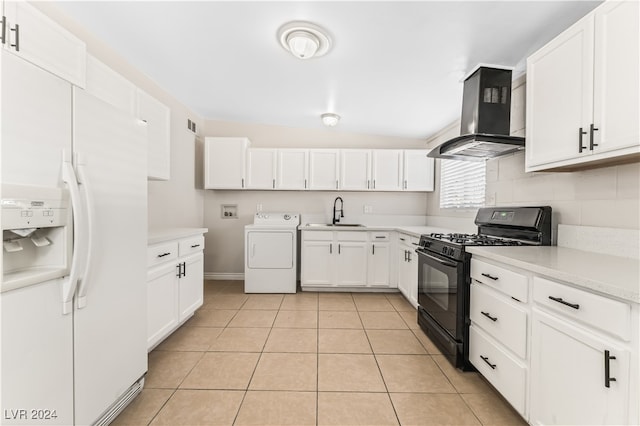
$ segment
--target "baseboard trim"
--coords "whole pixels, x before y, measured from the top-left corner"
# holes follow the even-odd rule
[[[205,272],[204,275],[204,279],[207,280],[244,280],[244,273],[221,273]]]

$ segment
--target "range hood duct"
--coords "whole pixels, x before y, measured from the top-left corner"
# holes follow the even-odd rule
[[[461,136],[452,139],[431,150],[428,156],[435,158],[472,161],[481,161],[499,156],[509,154],[524,149],[524,137],[509,136],[510,128],[510,122],[512,75],[511,70],[485,67],[479,67],[464,81],[463,100],[461,120]]]

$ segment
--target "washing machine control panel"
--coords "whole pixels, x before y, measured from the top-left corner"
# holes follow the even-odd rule
[[[296,226],[300,224],[299,214],[293,213],[277,213],[257,212],[254,217],[254,225],[273,225],[275,226],[282,225]]]

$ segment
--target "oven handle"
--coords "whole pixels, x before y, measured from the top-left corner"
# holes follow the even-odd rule
[[[441,259],[431,254],[429,254],[421,250],[417,249],[415,251],[417,252],[419,256],[424,256],[437,262],[445,266],[454,267],[459,266],[455,263],[444,260]]]

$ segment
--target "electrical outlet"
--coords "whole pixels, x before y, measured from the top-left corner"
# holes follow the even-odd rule
[[[496,204],[496,193],[494,192],[486,194],[485,206],[495,206]]]
[[[263,205],[261,204],[257,204],[256,207],[256,212],[262,212],[263,208]]]
[[[364,205],[363,211],[365,214],[369,214],[373,213],[373,207],[370,205]]]

